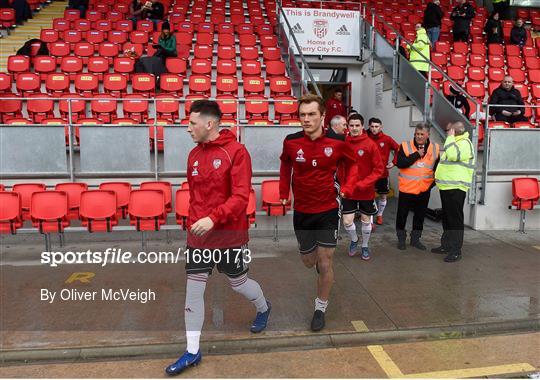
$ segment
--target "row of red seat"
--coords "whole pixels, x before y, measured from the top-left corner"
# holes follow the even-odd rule
[[[173,211],[171,182],[156,181],[141,183],[139,189],[133,189],[130,182],[108,182],[100,184],[99,190],[89,190],[86,183],[61,183],[56,185],[54,190],[47,191],[44,183],[25,183],[13,185],[12,191],[5,191],[4,186],[0,184],[0,233],[14,233],[23,226],[24,221],[30,220],[35,228],[38,228],[40,233],[63,232],[72,220],[80,219],[83,226],[87,227],[90,232],[110,232],[118,224],[118,220],[129,216],[130,224],[136,226],[137,231],[157,231],[167,220],[167,214]],[[284,207],[279,200],[279,180],[268,180],[261,183],[262,205],[261,209],[269,215],[284,215],[290,208],[290,203]],[[174,208],[176,216],[176,222],[185,229],[188,215],[190,198],[188,185],[185,183],[176,191]],[[256,206],[255,191],[251,189],[246,215],[251,225],[255,222]]]
[[[273,104],[276,119],[285,120],[297,118],[298,105],[296,99],[292,96],[277,96],[269,100],[266,96],[256,95],[249,95],[240,100],[230,95],[221,95],[216,98],[225,118],[237,118],[241,103],[243,103],[247,119],[260,118],[268,118],[271,104]],[[91,117],[95,118],[101,123],[109,123],[118,118],[119,104],[115,96],[104,94],[98,94],[90,102]],[[36,99],[30,99],[25,103],[29,119],[27,124],[40,123],[45,119],[58,117],[54,114],[54,98],[49,98],[45,95],[33,95]],[[137,122],[146,122],[150,116],[148,112],[148,100],[132,95],[122,102],[124,116],[132,119]],[[159,118],[173,121],[179,119],[180,113],[180,100],[168,94],[164,94],[156,96],[156,112]],[[2,122],[8,124],[22,124],[23,110],[23,103],[19,98],[0,100],[0,114]],[[66,119],[71,111],[72,121],[78,123],[79,119],[86,119],[86,102],[77,99],[71,102],[70,106],[64,98],[59,105],[59,110],[62,118]],[[192,102],[205,97],[198,95],[191,97],[187,96],[184,109],[187,118]],[[16,118],[16,122],[10,121]]]

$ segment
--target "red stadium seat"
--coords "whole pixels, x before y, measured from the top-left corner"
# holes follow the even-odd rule
[[[540,192],[539,183],[537,179],[533,177],[523,177],[521,178],[514,178],[512,181],[512,193],[513,197],[512,204],[514,206],[519,210],[532,210],[537,203],[540,197]]]
[[[146,122],[148,115],[148,100],[142,98],[141,94],[129,94],[124,96],[123,105],[123,111],[124,115],[140,123]]]
[[[59,38],[59,34],[57,30],[53,29],[42,29],[40,33],[40,38],[43,42],[48,43],[52,43],[57,42]]]
[[[153,152],[157,144],[157,152],[163,152],[164,146],[164,126],[171,124],[168,120],[164,120],[158,119],[159,120],[152,119],[148,119],[147,123],[149,127],[149,132],[150,150]],[[156,145],[154,142],[157,137]]]
[[[448,66],[447,69],[447,73],[450,78],[455,81],[459,83],[461,83],[464,81],[465,77],[464,69],[462,67],[456,66]]]
[[[91,22],[93,23],[99,20],[103,17],[102,13],[96,10],[88,10],[86,13],[86,19]]]
[[[456,66],[465,67],[467,64],[467,56],[466,54],[458,53],[451,53],[450,56],[450,64]]]
[[[243,81],[244,87],[244,95],[254,94],[258,94],[263,95],[265,90],[265,83],[263,78],[258,76],[246,76]]]
[[[513,69],[522,69],[523,65],[523,61],[521,57],[519,56],[510,56],[508,57],[507,58],[507,67]]]
[[[523,57],[536,57],[537,55],[537,51],[536,47],[530,46],[524,46],[522,49],[522,53]]]
[[[109,72],[110,68],[109,60],[106,58],[98,56],[94,56],[89,58],[87,66],[88,72],[97,76],[99,81],[103,80],[103,75]]]
[[[17,98],[14,94],[6,94],[1,96],[9,99],[0,99],[0,114],[2,122],[5,123],[9,120],[15,118],[22,117],[22,100]]]
[[[120,97],[124,96],[127,92],[127,77],[121,74],[115,74],[108,73],[110,74],[105,74],[103,84],[104,92],[109,94],[115,97]]]
[[[74,80],[76,75],[82,72],[83,68],[83,61],[81,58],[74,56],[67,56],[62,58],[60,65],[60,70],[64,73],[70,76],[70,80]]]
[[[104,182],[99,185],[99,190],[107,190],[116,192],[116,197],[117,217],[118,219],[127,217],[128,206],[130,198],[130,194],[132,189],[130,182]]]
[[[213,45],[214,43],[214,37],[213,33],[197,33],[196,38],[196,44],[199,45]]]
[[[521,97],[522,95],[523,100],[527,100],[529,96],[529,92],[528,88],[525,84],[521,83],[514,83],[514,88],[520,91]]]
[[[298,117],[297,112],[298,114],[298,103],[295,97],[291,96],[277,96],[274,100],[274,106],[276,118],[281,122],[283,120],[297,119]]]
[[[221,46],[230,46],[234,47],[235,43],[235,35],[232,33],[221,33],[219,34],[218,35],[218,45]]]
[[[281,60],[281,52],[279,48],[275,47],[266,47],[264,48],[263,49],[263,57],[264,61],[277,61]]]
[[[452,50],[454,54],[455,53],[467,55],[469,51],[469,47],[467,43],[463,42],[454,42],[452,46]]]
[[[488,55],[499,56],[504,56],[504,52],[503,45],[499,44],[489,44],[488,47]]]
[[[170,57],[166,59],[166,67],[168,72],[174,74],[179,74],[183,76],[187,75],[186,74],[187,65],[187,61],[184,59],[179,58],[175,57]]]
[[[218,49],[218,61],[221,60],[236,60],[236,51],[234,46],[219,46]]]
[[[486,54],[486,48],[485,44],[481,43],[472,43],[471,46],[471,54],[481,55],[485,56]]]
[[[259,61],[257,60],[242,60],[242,76],[260,76],[261,74],[261,65]]]
[[[473,97],[476,98],[481,101],[484,99],[485,95],[485,87],[483,83],[482,82],[472,81],[468,81],[466,84],[465,88],[468,94]]]
[[[47,94],[32,94],[30,99],[27,100],[27,110],[30,118],[32,118],[33,122],[37,124],[41,123],[42,120],[48,118],[53,117],[54,104],[53,99],[49,98]],[[33,98],[39,98],[37,99],[31,99]]]
[[[212,71],[212,63],[210,60],[204,59],[194,58],[191,62],[191,70],[192,74],[195,74],[210,75]]]
[[[529,82],[534,83],[540,83],[540,70],[529,70],[527,73],[528,78]]]
[[[540,69],[540,60],[538,57],[526,56],[525,59],[525,65],[528,70],[536,70]]]
[[[146,32],[150,34],[151,33],[154,31],[154,26],[152,22],[153,21],[145,20],[138,20],[136,26],[136,30]]]
[[[70,44],[72,50],[74,46],[74,45],[82,41],[82,34],[80,31],[76,30],[65,30],[63,36],[63,41]]]
[[[201,22],[203,23],[199,23],[196,27],[196,32],[199,33],[214,33],[215,30],[214,25],[219,23],[211,22]]]
[[[162,190],[150,189],[143,189],[139,190],[133,190],[130,195],[128,210],[131,225],[135,225],[138,231],[155,231],[159,230],[161,225],[165,224],[166,219],[165,204],[165,197]]]
[[[190,94],[199,94],[210,95],[211,85],[210,77],[203,75],[191,75],[189,78],[189,88]]]
[[[165,210],[167,213],[172,211],[172,187],[170,182],[162,181],[150,181],[148,182],[143,182],[139,185],[141,190],[160,190],[163,192],[165,201]]]
[[[108,33],[108,37],[107,40],[109,43],[118,44],[122,45],[128,41],[128,36],[127,32],[118,30],[115,30]]]
[[[68,216],[67,214],[68,220],[79,219],[79,209],[81,202],[81,193],[89,189],[87,183],[75,182],[69,182],[67,183],[60,183],[54,186],[56,191],[62,191],[66,193],[68,197]]]
[[[18,74],[30,71],[30,58],[26,56],[18,55],[13,55],[8,57],[8,63],[7,68],[9,73],[15,78]]]
[[[470,54],[468,57],[470,66],[479,67],[483,68],[486,67],[486,58],[484,55],[474,54]]]
[[[265,211],[268,216],[275,216],[274,231],[274,240],[277,240],[278,234],[278,228],[277,217],[286,215],[287,211],[291,209],[291,196],[289,192],[289,202],[283,206],[280,199],[279,184],[279,180],[264,180],[261,184],[261,198],[262,210]]]
[[[488,79],[489,81],[502,82],[503,79],[506,74],[504,70],[505,69],[497,68],[491,68],[491,66],[488,70]]]
[[[40,75],[33,73],[22,73],[17,76],[16,81],[16,86],[17,92],[19,92],[23,97],[40,91],[41,81]]]
[[[115,23],[114,31],[121,31],[127,33],[131,33],[133,30],[133,24],[131,20],[122,20]]]
[[[70,110],[71,112],[72,122],[77,122],[81,117],[85,117],[85,110],[86,104],[81,95],[75,94],[64,94],[59,102],[59,109],[61,114],[63,118],[69,121]]]
[[[23,118],[13,118],[8,120],[7,120],[6,124],[9,125],[29,125],[33,124],[33,121],[29,119]]]
[[[438,41],[435,43],[435,47],[434,51],[437,52],[447,54],[449,54],[451,50],[450,44],[448,42],[442,41]]]
[[[89,232],[111,232],[114,226],[118,224],[117,215],[117,207],[116,192],[112,190],[95,190],[91,191],[85,191],[80,194],[80,216],[82,223],[82,225],[87,227]]]
[[[254,60],[258,60],[259,56],[259,51],[256,47],[252,46],[245,46],[240,48],[240,56],[243,62],[245,60],[251,61]]]
[[[190,193],[188,188],[182,188],[177,190],[175,196],[175,207],[176,221],[178,225],[182,226],[185,231],[187,227],[187,219],[189,215]]]
[[[62,63],[61,62],[63,57],[67,57],[71,52],[70,44],[67,43],[59,40],[59,41],[49,44],[49,51],[50,55],[56,57],[57,63],[58,64]]]
[[[66,9],[64,12],[64,19],[69,21],[73,21],[79,19],[80,19],[80,11],[77,9]]]
[[[277,37],[274,35],[263,35],[259,37],[260,41],[260,44],[262,48],[269,47],[277,47],[278,45]]]
[[[2,188],[0,192],[0,234],[15,234],[17,229],[23,226],[20,195],[15,192],[7,192]]]
[[[284,76],[286,75],[285,70],[285,66],[284,62],[280,61],[269,61],[267,62],[266,63],[266,78],[268,78],[272,76]]]
[[[8,32],[9,35],[9,29],[16,26],[16,14],[14,9],[8,8],[4,8],[0,9],[0,28],[5,28]]]
[[[45,191],[46,187],[44,183],[22,183],[13,185],[12,191],[19,194],[21,203],[22,216],[23,220],[30,220],[30,214],[31,200],[32,194],[36,192]],[[66,204],[67,207],[67,201]]]
[[[102,31],[106,33],[107,33],[113,30],[113,22],[112,20],[102,19],[101,20],[97,20],[95,23],[95,29]]]
[[[97,93],[99,84],[98,77],[95,75],[88,73],[82,74],[76,74],[74,85],[75,85],[75,91],[80,95],[86,97],[90,97]]]
[[[217,75],[227,75],[236,76],[237,68],[236,61],[234,60],[218,59],[217,64]]]
[[[87,32],[91,30],[93,26],[92,22],[86,19],[78,19],[73,21],[72,26],[73,24],[73,29],[82,32],[82,35],[84,39],[85,37]]]
[[[0,73],[0,97],[7,93],[11,93],[12,84],[12,80],[11,76],[5,73]]]
[[[75,45],[74,49],[74,53],[75,55],[83,60],[83,64],[87,64],[89,58],[93,56],[95,51],[94,50],[94,45],[88,42],[80,42]]]
[[[250,46],[251,47],[255,47],[257,42],[256,36],[252,34],[242,34],[240,35],[239,36],[239,43],[240,47],[246,47]]]
[[[521,50],[519,46],[515,45],[508,44],[506,45],[505,46],[506,54],[507,58],[511,56],[521,56]]]
[[[196,45],[194,48],[194,59],[202,59],[211,60],[213,56],[213,49],[212,45]]]
[[[505,65],[503,55],[488,55],[488,64],[490,68],[503,68]]]
[[[146,96],[153,96],[155,93],[155,88],[156,84],[155,82],[155,78],[153,74],[137,73],[138,74],[133,74],[132,79],[132,90],[134,94],[140,94]]]
[[[160,77],[160,88],[162,92],[175,94],[179,96],[183,96],[183,76],[176,74],[162,74]]]
[[[161,94],[156,96],[156,111],[159,118],[165,119],[173,123],[179,116],[179,105],[178,98],[171,94]]]
[[[98,94],[93,96],[90,106],[93,117],[98,119],[100,122],[108,124],[114,119],[118,117],[117,114],[117,100],[113,96],[106,94]]]
[[[509,68],[508,71],[508,75],[510,75],[515,83],[524,83],[526,80],[525,71],[521,70],[521,68]]]
[[[229,94],[227,95],[217,95],[216,100],[219,106],[221,111],[225,118],[233,118],[233,119],[237,117],[238,109],[238,102],[236,98]]]
[[[216,86],[217,94],[229,94],[238,95],[238,81],[236,77],[232,76],[217,76],[216,82]]]
[[[134,70],[135,60],[131,58],[125,57],[116,57],[118,58],[114,58],[113,68],[115,73],[118,73],[126,75],[128,79],[132,73]]]
[[[129,40],[131,43],[138,44],[147,44],[149,41],[149,34],[143,31],[136,30],[129,33]]]
[[[512,127],[515,128],[521,129],[525,129],[536,128],[536,126],[529,122],[524,121],[520,122],[517,122],[513,123]]]
[[[52,27],[53,29],[58,31],[61,38],[63,35],[64,31],[68,30],[71,26],[71,22],[63,18],[54,18],[53,21]]]
[[[467,77],[469,80],[482,82],[485,81],[485,72],[483,68],[482,68],[470,66],[467,69]]]
[[[38,228],[40,233],[44,234],[52,232],[62,233],[65,227],[69,226],[68,211],[68,198],[66,193],[61,191],[37,191],[32,194],[31,199],[30,213],[33,225]]]
[[[247,95],[245,103],[246,116],[248,119],[254,117],[264,117],[268,116],[269,104],[266,97],[258,95]]]
[[[98,51],[99,55],[103,57],[108,58],[111,65],[113,63],[113,59],[118,56],[119,52],[120,52],[119,45],[115,43],[106,42],[102,42],[104,43],[99,44]]]
[[[448,61],[448,57],[447,55],[443,53],[442,53],[435,52],[431,53],[431,59],[433,63],[441,67],[441,68],[445,68],[447,65]]]

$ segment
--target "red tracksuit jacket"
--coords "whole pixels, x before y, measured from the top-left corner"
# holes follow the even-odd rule
[[[399,148],[399,144],[393,139],[389,136],[380,131],[377,135],[373,135],[369,129],[367,132],[369,137],[375,142],[379,149],[380,154],[384,165],[384,171],[380,178],[385,178],[389,176],[389,172],[386,166],[388,163],[390,153],[392,150],[394,155],[392,161],[395,166],[397,162],[397,155]]]
[[[350,135],[346,137],[346,143],[350,145],[353,151],[356,152],[357,162],[357,171],[358,181],[352,195],[347,199],[358,200],[373,200],[375,196],[374,187],[375,182],[380,178],[384,171],[385,167],[381,158],[377,145],[363,131],[362,135],[354,137]],[[350,164],[345,163],[342,170],[339,171],[339,180],[341,184],[349,177],[351,169]]]
[[[233,133],[228,130],[224,129],[215,141],[197,145],[189,154],[187,168],[187,177],[190,188],[190,198],[189,215],[187,223],[187,245],[193,248],[230,248],[240,246],[248,242],[248,224],[246,212],[251,186],[252,169],[250,156],[244,145],[238,143]],[[189,232],[190,226],[198,220],[205,217],[210,217],[214,223],[214,228],[200,238]]]
[[[294,197],[294,209],[304,213],[321,213],[338,207],[336,181],[336,171],[339,164],[348,161],[351,166],[351,175],[347,179],[346,183],[342,184],[340,191],[344,193],[346,197],[353,193],[357,179],[356,157],[350,146],[344,142],[344,136],[329,136],[323,135],[313,141],[302,131],[286,136],[283,145],[283,151],[280,158],[281,162],[280,173],[280,199],[288,199],[291,183]]]
[[[334,116],[340,115],[346,117],[345,108],[345,107],[342,102],[337,100],[333,98],[331,98],[325,103],[326,113],[324,123],[326,127],[328,127],[331,120]]]

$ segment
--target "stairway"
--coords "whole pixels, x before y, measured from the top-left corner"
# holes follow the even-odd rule
[[[68,3],[64,1],[54,1],[54,2],[35,13],[33,19],[28,20],[25,24],[12,30],[10,35],[5,37],[0,40],[0,72],[7,72],[7,60],[10,55],[14,55],[16,52],[27,40],[40,37],[40,32],[42,28],[52,28],[52,20],[55,18],[63,17],[64,11]]]

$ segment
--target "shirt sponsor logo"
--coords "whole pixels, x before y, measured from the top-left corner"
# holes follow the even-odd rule
[[[301,149],[297,151],[297,155],[296,160],[298,162],[304,162],[306,161],[304,157],[304,153],[302,149]]]
[[[198,161],[195,161],[193,165],[192,176],[197,176],[198,174],[198,165],[199,165]]]
[[[213,162],[213,166],[216,170],[217,169],[221,166],[222,163],[221,159],[214,159]]]
[[[384,142],[382,142],[378,145],[380,145],[380,147],[384,147]]]
[[[324,149],[324,153],[327,157],[331,157],[332,153],[333,155],[333,151],[332,147],[325,147]]]
[[[359,156],[363,156],[364,152],[362,149],[359,149],[357,152]]]

